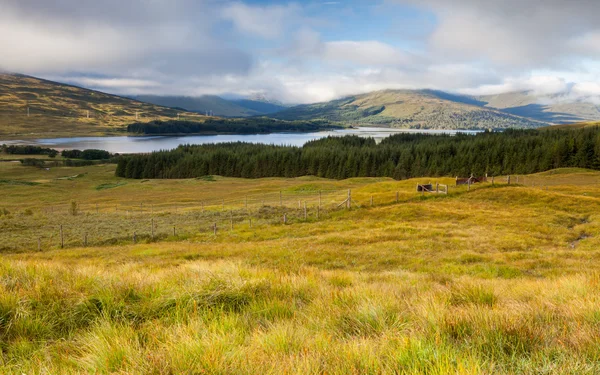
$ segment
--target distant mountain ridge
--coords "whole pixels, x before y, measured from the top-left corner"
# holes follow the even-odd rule
[[[600,105],[594,104],[592,98],[573,98],[569,91],[558,93],[543,95],[539,95],[532,91],[520,91],[491,95],[477,96],[473,98],[482,102],[487,107],[499,109],[505,112],[517,115],[536,119],[556,124],[580,122],[585,121],[596,121],[600,120]]]
[[[381,126],[404,128],[470,129],[488,129],[518,127],[523,128],[530,128],[546,126],[546,122],[519,116],[491,108],[485,107],[486,103],[474,97],[459,95],[433,90],[383,90],[365,94],[350,96],[328,102],[297,106],[276,113],[270,116],[278,119],[291,120],[323,119],[331,121],[342,122],[356,125]]]
[[[215,116],[230,117],[247,117],[265,115],[277,112],[287,108],[281,105],[256,100],[246,99],[228,100],[215,95],[204,95],[195,97],[185,96],[169,96],[147,95],[133,96],[137,100],[158,105],[174,108],[178,108],[197,113],[204,114],[211,113]]]

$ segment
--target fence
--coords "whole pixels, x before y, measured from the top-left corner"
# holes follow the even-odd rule
[[[408,190],[353,194],[352,190],[291,191],[271,192],[263,194],[243,195],[234,198],[212,199],[176,203],[148,202],[125,202],[106,204],[86,203],[51,205],[35,212],[27,210],[19,215],[18,220],[6,221],[0,233],[0,251],[31,250],[43,250],[63,247],[112,245],[173,238],[185,238],[202,233],[216,235],[226,231],[273,226],[289,225],[305,222],[313,222],[331,217],[336,211],[353,208],[362,208],[406,202],[426,194],[448,194],[449,185],[417,184],[418,196]],[[488,178],[488,185],[527,183],[531,186],[543,185],[540,180],[529,176],[504,176]],[[465,187],[453,188],[454,191],[464,191]],[[469,184],[465,190],[471,190]]]

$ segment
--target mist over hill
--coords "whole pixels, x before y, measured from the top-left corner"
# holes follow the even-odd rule
[[[211,113],[215,116],[232,117],[245,117],[265,115],[277,112],[287,108],[282,105],[257,100],[245,99],[238,99],[230,100],[214,95],[204,95],[195,97],[185,96],[142,95],[133,97],[141,101],[163,106],[182,109],[203,114]]]

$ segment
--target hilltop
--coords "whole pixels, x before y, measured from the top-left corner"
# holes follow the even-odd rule
[[[0,73],[0,139],[27,137],[47,137],[88,135],[99,135],[122,132],[126,130],[127,125],[136,121],[141,122],[156,120],[167,120],[177,118],[178,113],[181,119],[194,120],[203,120],[204,116],[179,110],[146,103],[110,94],[23,75]]]
[[[337,121],[360,125],[385,126],[404,128],[476,129],[501,128],[517,127],[522,128],[533,128],[547,125],[547,123],[517,116],[494,109],[484,107],[484,103],[473,98],[469,97],[431,90],[386,90],[346,97],[328,102],[298,106],[276,113],[272,117],[288,120],[324,119],[331,121]]]

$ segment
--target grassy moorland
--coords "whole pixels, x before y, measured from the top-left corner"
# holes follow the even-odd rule
[[[30,138],[87,136],[125,133],[128,124],[138,121],[143,122],[158,120],[169,120],[179,118],[194,121],[203,121],[206,117],[180,110],[154,105],[100,92],[26,76],[0,73],[0,140]]]
[[[335,181],[313,178],[245,180],[214,177],[195,180],[142,181],[114,178],[114,165],[42,170],[0,162],[0,238],[4,251],[0,263],[0,373],[13,374],[402,374],[597,374],[600,370],[600,313],[599,172],[573,169],[556,170],[532,176],[519,176],[519,185],[490,184],[450,189],[450,195],[418,197],[414,184],[430,180],[355,179]],[[159,229],[175,223],[183,229],[174,236],[164,232],[156,240],[142,236],[137,244],[119,235],[117,227],[127,232],[140,221],[147,223],[151,215],[161,222]],[[60,250],[56,237],[44,239],[42,251],[38,253],[35,225],[56,229],[61,222],[70,232],[78,230]],[[116,240],[81,246],[81,231],[102,228]],[[216,236],[205,227],[217,218],[227,223],[228,215],[222,216],[223,206],[237,215],[233,231],[221,222]],[[333,210],[348,187],[360,208]],[[317,221],[314,210],[318,190],[337,192],[325,195],[323,216]],[[299,215],[297,200],[309,200],[309,220]],[[283,210],[293,215],[287,226],[277,219]],[[82,213],[68,214],[70,201],[79,203]],[[288,208],[276,208],[281,190]],[[200,212],[199,201],[214,203]],[[246,220],[249,216],[257,220],[251,228]],[[249,209],[245,212],[245,195],[250,197]],[[142,202],[144,206],[139,213],[132,212]],[[260,197],[268,197],[264,208]]]

